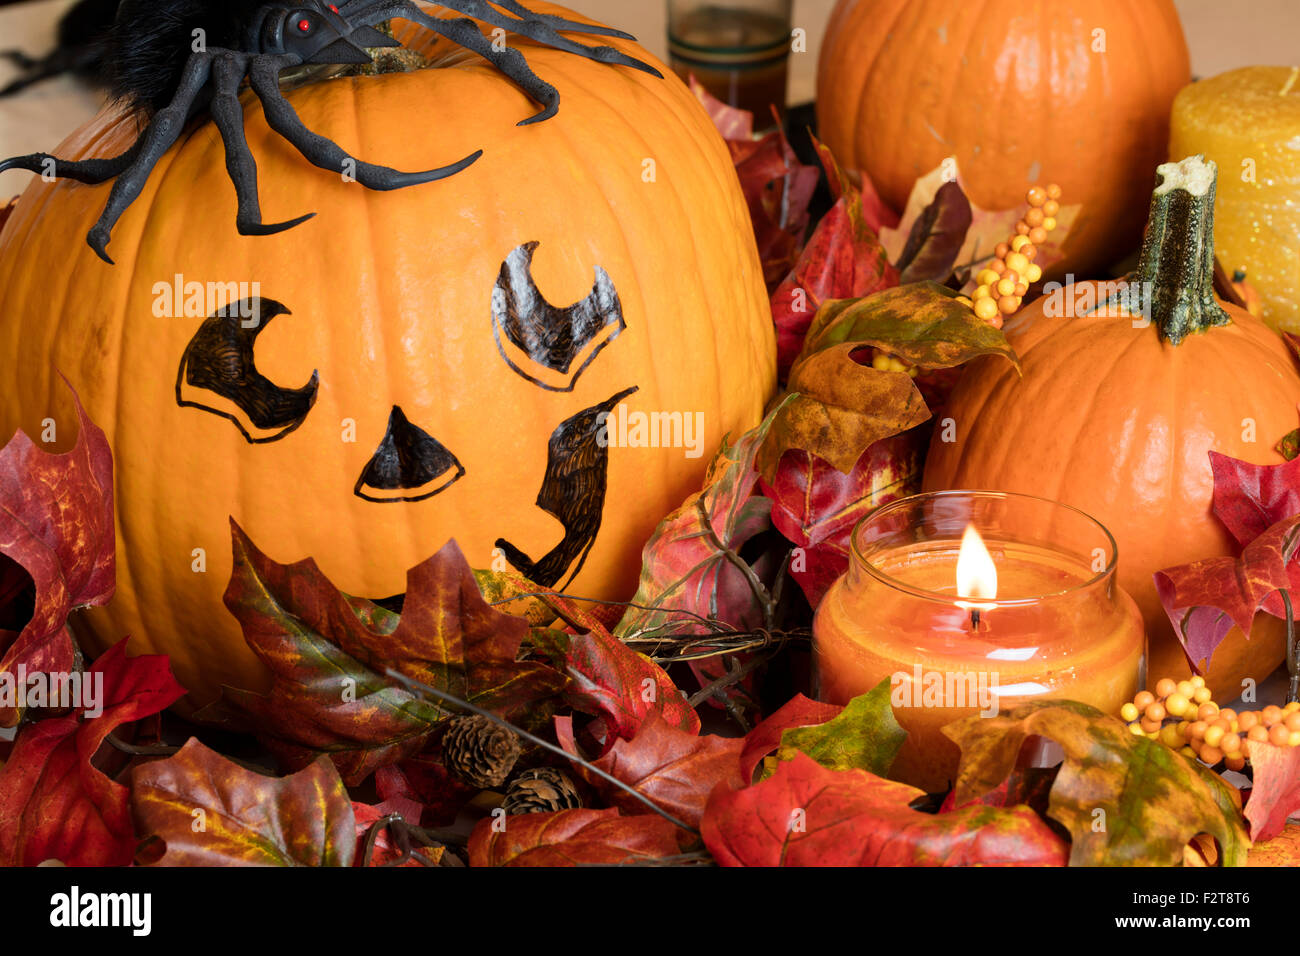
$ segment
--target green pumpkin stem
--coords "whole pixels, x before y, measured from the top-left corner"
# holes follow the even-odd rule
[[[1152,197],[1150,217],[1137,269],[1130,280],[1138,283],[1147,317],[1156,325],[1160,338],[1177,346],[1185,336],[1232,322],[1214,295],[1214,211],[1217,165],[1199,155],[1176,162],[1157,167],[1158,182]]]

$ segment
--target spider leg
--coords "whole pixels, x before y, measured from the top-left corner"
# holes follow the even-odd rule
[[[139,195],[158,161],[178,139],[191,113],[192,108],[210,78],[213,54],[205,51],[192,54],[186,66],[176,93],[170,103],[153,116],[137,144],[139,154],[115,180],[105,207],[99,219],[87,235],[87,242],[100,258],[110,264],[114,264],[106,250],[112,230],[124,212]]]
[[[20,49],[6,49],[0,51],[0,59],[6,60],[12,63],[20,69],[29,70],[36,68],[41,63],[40,59],[33,57]]]
[[[483,34],[473,20],[466,18],[448,19],[428,18],[420,14],[407,12],[406,16],[421,16],[420,22],[431,30],[484,57],[535,101],[543,106],[543,110],[517,124],[521,126],[549,119],[557,113],[561,95],[555,87],[538,77],[530,67],[522,53],[512,47],[498,48]]]
[[[282,95],[279,86],[279,73],[287,66],[295,65],[294,58],[267,56],[257,56],[252,59],[249,77],[254,91],[263,104],[268,124],[298,150],[309,161],[318,167],[338,173],[345,171],[350,164],[355,165],[355,180],[373,190],[387,191],[443,179],[458,173],[479,159],[483,153],[481,149],[452,165],[416,173],[402,172],[388,167],[367,163],[351,157],[339,146],[327,138],[313,132],[305,126],[292,106]]]
[[[600,25],[582,23],[547,14],[540,14],[528,9],[516,0],[493,0],[494,4],[523,20],[545,21],[555,30],[612,37],[629,40],[635,40],[634,36],[623,31]],[[341,7],[341,15],[350,20],[359,14],[364,15],[367,7],[374,4],[375,0],[350,0]],[[487,17],[459,8],[464,4],[448,3],[438,4],[487,21]],[[501,18],[500,22],[491,21],[495,25],[514,30],[511,19]],[[479,4],[479,8],[500,16],[496,11]]]
[[[259,199],[257,166],[246,139],[243,110],[237,94],[247,67],[248,56],[230,51],[223,51],[217,55],[213,64],[214,95],[209,110],[221,136],[225,149],[227,170],[237,196],[237,229],[241,235],[271,235],[294,227],[313,217],[316,213],[310,213],[289,221],[272,224],[263,223]]]
[[[136,160],[143,146],[143,140],[139,139],[130,149],[116,157],[91,159],[78,161],[62,160],[48,153],[36,153],[0,161],[0,172],[12,169],[21,169],[43,174],[48,170],[53,177],[70,179],[92,185],[100,184],[122,173]]]
[[[522,19],[503,15],[483,0],[448,0],[440,5],[557,49],[604,63],[629,66],[662,79],[662,74],[654,67],[609,46],[585,46],[562,36],[557,31],[555,23],[566,24],[571,23],[548,15],[530,13],[528,18]],[[348,16],[350,21],[371,25],[396,16],[415,21],[431,29],[438,30],[434,25],[438,20],[427,15],[411,0],[379,0],[371,5],[360,7]],[[575,23],[572,28],[590,33],[590,28]]]

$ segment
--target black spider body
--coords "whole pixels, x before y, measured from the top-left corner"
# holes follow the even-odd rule
[[[227,165],[238,201],[237,228],[244,235],[268,235],[296,226],[314,214],[272,225],[262,222],[255,161],[245,139],[239,91],[246,78],[262,104],[268,124],[318,167],[349,174],[368,189],[391,190],[447,178],[472,164],[483,154],[481,150],[449,165],[419,172],[404,172],[354,159],[331,141],[308,130],[280,91],[280,76],[286,70],[307,65],[340,65],[372,62],[368,49],[401,45],[374,27],[397,16],[418,23],[484,57],[543,107],[520,126],[551,118],[559,108],[559,91],[532,72],[519,50],[493,44],[470,17],[564,51],[609,64],[628,66],[659,76],[656,69],[611,47],[583,45],[562,35],[562,31],[631,38],[619,31],[532,12],[515,0],[448,0],[439,5],[467,16],[449,19],[431,17],[411,0],[303,0],[291,5],[242,0],[207,2],[200,0],[122,0],[108,41],[107,72],[114,94],[149,118],[145,129],[127,153],[111,158],[65,162],[42,152],[0,162],[0,172],[13,167],[44,173],[52,162],[54,176],[93,184],[114,180],[105,209],[86,239],[105,262],[112,227],[139,194],[158,160],[173,145],[192,116],[207,110],[226,147]]]

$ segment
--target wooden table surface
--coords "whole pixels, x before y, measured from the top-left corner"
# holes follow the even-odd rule
[[[1254,0],[1237,6],[1217,0],[1176,0],[1187,32],[1194,73],[1205,76],[1246,64],[1292,65],[1300,61],[1300,0]],[[59,78],[34,87],[18,97],[0,101],[0,157],[49,149],[94,115],[100,104],[98,97],[69,78]],[[666,0],[569,0],[569,6],[634,33],[656,55],[666,59]],[[74,0],[31,0],[0,6],[0,46],[42,52],[52,44],[56,21]],[[808,31],[808,52],[792,56],[789,97],[791,103],[807,102],[814,97],[816,58],[825,24],[836,0],[795,0],[794,23]],[[0,186],[0,193],[18,192],[24,179],[12,172]],[[14,67],[0,63],[0,84],[12,77]],[[1042,0],[996,0],[1017,6]]]

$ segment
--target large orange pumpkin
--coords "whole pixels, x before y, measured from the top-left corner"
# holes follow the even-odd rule
[[[1189,58],[1173,0],[1046,0],[1034,3],[970,3],[959,0],[840,0],[831,17],[819,62],[817,111],[821,136],[843,164],[866,172],[889,204],[901,211],[916,179],[954,156],[973,201],[984,209],[1008,209],[1021,204],[1027,186],[1050,180],[1063,186],[1063,203],[1083,205],[1066,241],[1066,267],[1083,276],[1123,255],[1140,237],[1148,171],[1166,158],[1170,108],[1177,91],[1189,82]]]
[[[1023,378],[1004,363],[978,361],[962,377],[946,413],[952,428],[937,428],[924,473],[927,490],[963,487],[1030,493],[1064,501],[1093,515],[1109,528],[1118,544],[1118,582],[1140,603],[1149,633],[1149,681],[1191,672],[1155,591],[1153,572],[1194,560],[1237,553],[1235,543],[1210,509],[1213,489],[1209,450],[1258,463],[1281,463],[1273,443],[1295,427],[1300,374],[1281,337],[1245,311],[1215,300],[1212,290],[1214,165],[1195,158],[1163,166],[1138,277],[1152,286],[1153,321],[1138,321],[1122,306],[1076,315],[1089,301],[1103,302],[1117,284],[1077,283],[1040,298],[1008,322],[1009,336],[1022,361]],[[1235,628],[1210,659],[1207,680],[1219,699],[1236,699],[1245,677],[1263,681],[1282,661],[1286,653],[1281,623],[1261,613],[1248,640]]]
[[[311,555],[339,588],[377,599],[404,591],[406,571],[455,536],[475,567],[514,565],[579,594],[627,598],[636,588],[641,547],[660,518],[698,487],[713,449],[757,422],[775,381],[774,341],[764,284],[747,212],[726,148],[703,110],[681,81],[598,64],[515,39],[535,71],[562,92],[559,115],[544,123],[517,128],[537,107],[484,61],[457,48],[425,45],[435,69],[314,82],[287,95],[308,126],[366,160],[419,170],[485,148],[483,159],[450,180],[378,193],[311,166],[267,127],[257,102],[245,99],[245,119],[268,222],[316,211],[310,222],[274,237],[240,238],[220,140],[211,122],[195,125],[162,161],[113,234],[114,267],[99,261],[84,242],[109,188],[37,180],[28,187],[0,236],[0,352],[12,363],[0,382],[0,426],[39,435],[46,416],[75,431],[65,374],[115,450],[118,505],[118,591],[110,607],[90,612],[92,647],[131,635],[134,652],[166,652],[194,707],[212,699],[222,683],[258,689],[264,676],[220,599],[231,572],[230,515],[264,551],[285,562]],[[605,447],[597,440],[596,416],[607,409],[635,425],[637,413],[671,413],[699,434],[663,431],[659,441],[688,447]],[[221,303],[263,298],[257,335],[242,336],[207,303],[167,302],[186,282],[248,284],[216,290]],[[58,152],[75,157],[114,155],[136,139],[136,121],[102,117],[73,136]],[[653,59],[631,42],[613,41],[638,58]]]

